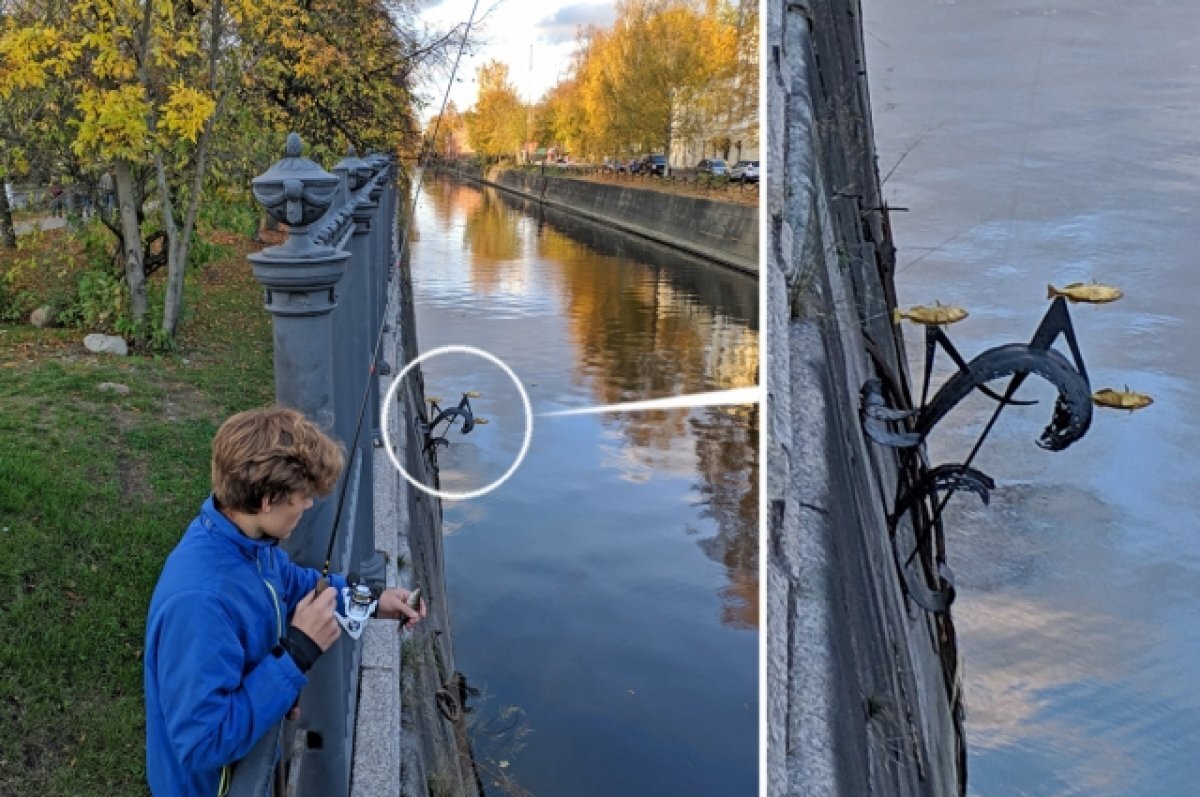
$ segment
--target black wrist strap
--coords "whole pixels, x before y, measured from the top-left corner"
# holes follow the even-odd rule
[[[290,655],[302,673],[307,673],[323,652],[320,647],[306,634],[294,626],[290,626],[287,635],[280,640],[279,646]]]

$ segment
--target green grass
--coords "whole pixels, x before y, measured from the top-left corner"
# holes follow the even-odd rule
[[[271,325],[243,255],[250,245],[242,241],[230,257],[195,274],[195,305],[174,354],[151,357],[111,358],[86,353],[78,330],[37,330],[23,326],[0,326],[0,629],[0,794],[36,794],[40,796],[146,795],[141,660],[146,609],[162,562],[207,494],[210,440],[221,420],[236,410],[268,403],[273,399]],[[103,381],[130,387],[128,396],[98,390]]]

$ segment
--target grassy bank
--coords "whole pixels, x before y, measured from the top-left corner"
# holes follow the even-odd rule
[[[210,230],[205,237],[223,247],[224,256],[189,274],[190,317],[172,354],[123,358],[88,353],[80,343],[86,330],[0,326],[0,726],[0,794],[70,795],[147,795],[144,779],[144,729],[141,672],[145,611],[162,562],[207,493],[210,440],[220,421],[235,410],[271,402],[273,392],[270,320],[244,254],[258,247],[240,234]],[[65,260],[46,277],[60,280],[77,267],[78,248],[67,230],[44,233],[51,248]],[[128,394],[100,390],[102,382],[124,385]]]

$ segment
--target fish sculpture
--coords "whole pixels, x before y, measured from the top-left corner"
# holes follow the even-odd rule
[[[1132,411],[1150,406],[1153,402],[1153,398],[1149,395],[1129,390],[1127,385],[1124,390],[1119,391],[1108,388],[1104,388],[1095,392],[1092,397],[1093,403],[1098,406]]]
[[[1047,284],[1047,299],[1052,299],[1061,296],[1073,303],[1080,302],[1098,304],[1112,302],[1122,298],[1123,292],[1115,287],[1097,283],[1087,283],[1077,282],[1066,285],[1061,289],[1056,288],[1051,284]]]
[[[907,311],[903,311],[898,308],[893,308],[893,323],[899,324],[902,319],[907,319],[914,323],[927,326],[936,325],[946,325],[958,322],[968,317],[968,311],[960,307],[944,306],[938,303],[931,307],[919,305],[913,307]]]

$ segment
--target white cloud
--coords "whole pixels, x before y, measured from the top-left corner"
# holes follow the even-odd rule
[[[589,25],[609,27],[615,22],[616,14],[615,4],[610,3],[593,3],[563,6],[553,14],[539,22],[534,27],[542,31],[541,39],[551,44],[559,44],[574,41],[579,27]]]

